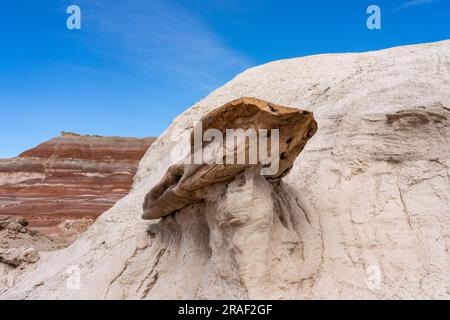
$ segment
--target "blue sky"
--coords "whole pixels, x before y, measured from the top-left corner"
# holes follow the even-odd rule
[[[160,135],[174,117],[218,87],[249,67],[274,60],[323,53],[366,51],[401,45],[450,39],[450,0],[376,0],[316,1],[222,0],[87,0],[55,1],[16,0],[0,2],[0,157],[11,157],[64,131],[92,134],[145,137]],[[382,9],[382,30],[368,30],[366,26],[366,8],[371,4],[377,4]],[[71,3],[81,7],[81,30],[67,30],[66,25],[66,9]]]

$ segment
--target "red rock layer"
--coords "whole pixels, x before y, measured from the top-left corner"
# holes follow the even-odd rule
[[[59,137],[55,138],[25,152],[16,158],[0,160],[0,215],[21,216],[26,218],[32,227],[45,229],[53,227],[68,219],[95,219],[121,198],[129,192],[140,160],[155,138],[138,139],[113,137],[83,136],[68,133],[64,133]]]

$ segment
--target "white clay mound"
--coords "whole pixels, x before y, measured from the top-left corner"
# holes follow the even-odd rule
[[[66,249],[44,257],[26,272],[12,271],[0,278],[0,299],[161,299],[208,299],[225,298],[321,299],[344,298],[380,299],[394,298],[412,299],[450,299],[450,205],[449,201],[450,151],[450,40],[358,54],[331,54],[274,62],[247,70],[179,116],[160,138],[151,147],[141,162],[132,192],[100,217],[82,238]],[[178,138],[192,129],[193,124],[209,111],[239,97],[254,97],[284,106],[313,111],[319,129],[297,159],[291,172],[275,187],[253,172],[247,171],[229,184],[217,185],[207,193],[210,200],[192,205],[163,220],[145,221],[141,219],[144,196],[161,178],[169,167],[184,156],[186,142]],[[73,270],[79,270],[81,285],[79,289],[73,282]]]

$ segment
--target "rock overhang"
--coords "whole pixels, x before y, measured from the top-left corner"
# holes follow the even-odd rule
[[[276,170],[272,171],[267,170],[263,175],[270,181],[281,179],[290,172],[295,160],[304,148],[309,139],[313,137],[317,130],[317,124],[311,111],[290,108],[255,98],[243,97],[232,101],[206,114],[194,127],[191,134],[191,151],[185,159],[169,167],[160,182],[154,186],[146,196],[143,206],[143,219],[157,219],[173,213],[193,203],[202,200],[206,192],[206,188],[218,183],[224,183],[231,182],[235,176],[243,172],[248,168],[258,166],[267,168],[267,158],[263,161],[261,141],[266,140],[268,151],[268,156],[272,162],[277,161]],[[215,153],[212,160],[200,163],[195,161],[197,152],[203,153],[205,148],[212,148]],[[236,136],[232,136],[230,141],[228,134],[231,130],[234,135],[237,130],[242,130],[247,133],[252,129],[253,135],[244,136],[244,147],[240,148],[239,143],[235,143]],[[251,157],[251,137],[256,137],[258,151],[254,162],[249,161]],[[215,138],[203,139],[209,130],[215,130]],[[235,162],[230,163],[227,157],[230,153]],[[217,136],[226,137],[225,141],[217,141]],[[240,154],[245,161],[239,162]],[[276,132],[277,136],[275,140],[272,132]]]

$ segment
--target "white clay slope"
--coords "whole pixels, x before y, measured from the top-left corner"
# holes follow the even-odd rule
[[[15,270],[0,280],[0,299],[25,298],[29,299],[114,298],[124,299],[151,298],[199,299],[208,298],[265,298],[302,299],[333,298],[450,298],[450,207],[449,203],[450,145],[450,40],[437,43],[410,46],[359,54],[331,54],[274,62],[247,70],[176,118],[173,123],[149,150],[140,165],[132,192],[99,218],[83,237],[68,248],[42,259],[33,270],[20,274]],[[207,194],[211,201],[190,206],[161,222],[141,220],[143,197],[161,178],[169,166],[184,156],[186,141],[179,141],[180,134],[192,131],[193,124],[207,112],[241,96],[255,97],[281,105],[313,111],[320,128],[297,159],[292,172],[274,190],[266,180],[248,170],[229,185],[217,185]],[[78,291],[67,284],[67,267],[80,267],[81,287]]]

